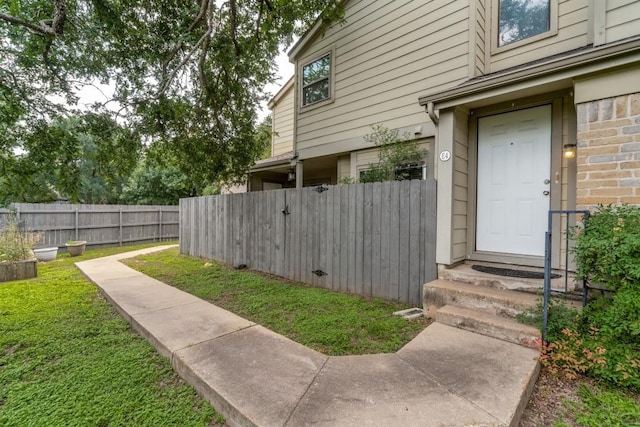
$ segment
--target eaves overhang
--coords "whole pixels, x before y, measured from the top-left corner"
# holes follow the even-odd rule
[[[633,62],[640,61],[640,37],[633,38],[603,46],[584,48],[562,55],[553,57],[472,79],[453,88],[419,97],[420,106],[427,106],[432,103],[435,110],[450,108],[458,105],[471,104],[479,100],[515,89],[519,90],[543,84],[549,84],[555,81],[561,81],[627,64]]]
[[[250,172],[256,172],[274,169],[275,168],[285,166],[289,166],[292,160],[297,158],[296,154],[292,151],[280,155],[261,160],[255,163],[253,167],[251,167]]]

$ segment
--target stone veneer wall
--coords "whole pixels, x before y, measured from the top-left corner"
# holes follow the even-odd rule
[[[590,209],[599,204],[617,204],[621,203],[640,204],[640,93],[582,103],[577,105],[578,130],[577,135],[577,209]]]

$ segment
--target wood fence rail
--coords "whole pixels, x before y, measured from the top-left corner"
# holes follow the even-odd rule
[[[150,241],[177,240],[179,232],[179,206],[89,205],[48,204],[14,204],[8,209],[0,209],[0,229],[4,226],[7,215],[15,213],[23,227],[29,230],[44,232],[38,247],[64,247],[68,240],[86,240],[88,246],[98,246],[121,245],[127,243]]]
[[[290,189],[185,199],[180,200],[180,249],[182,253],[219,260],[235,265],[244,264],[250,268],[320,287],[366,296],[380,297],[420,306],[422,302],[422,284],[437,277],[435,260],[436,182],[415,180],[367,184],[356,184],[327,187],[321,192],[316,188]]]

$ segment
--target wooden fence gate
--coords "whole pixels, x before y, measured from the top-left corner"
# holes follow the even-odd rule
[[[366,296],[380,297],[420,306],[422,302],[422,284],[437,277],[435,260],[436,185],[434,179],[325,187],[312,187],[184,199],[180,200],[180,249],[182,253],[219,260],[235,265],[244,264],[250,268],[320,287]]]

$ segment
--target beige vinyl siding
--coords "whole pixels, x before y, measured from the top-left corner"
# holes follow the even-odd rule
[[[351,177],[351,158],[348,154],[347,156],[342,156],[338,158],[337,165],[337,177],[338,181],[341,179],[347,179]]]
[[[585,46],[589,43],[588,38],[589,12],[589,0],[558,0],[558,31],[555,35],[510,49],[504,50],[499,53],[492,53],[490,63],[490,72],[494,72],[537,60]],[[495,46],[497,42],[497,23],[492,22],[492,27],[490,46]],[[491,0],[493,7],[497,7],[497,0]]]
[[[273,131],[272,138],[272,156],[276,156],[293,151],[293,137],[294,115],[294,108],[295,92],[292,85],[283,96],[278,101],[274,106],[272,112],[272,127]]]
[[[474,50],[472,54],[474,59],[473,66],[473,76],[479,76],[485,74],[486,70],[485,66],[486,56],[486,44],[488,28],[488,24],[486,4],[486,0],[476,0],[475,3],[475,26],[473,26],[474,22],[470,23],[475,30],[472,35],[475,39],[475,43],[471,44]]]
[[[361,143],[356,149],[367,147],[362,137],[371,132],[371,125],[380,124],[390,128],[399,129],[430,123],[427,115],[417,102],[417,96],[425,91],[444,89],[465,80],[469,75],[468,18],[468,2],[439,0],[424,2],[390,0],[373,2],[364,0],[346,2],[345,25],[336,24],[310,44],[298,59],[298,66],[311,58],[331,49],[335,51],[332,65],[335,69],[334,98],[331,103],[317,108],[298,109],[296,147],[303,158],[306,150],[328,154],[344,150],[344,142],[360,139]],[[433,135],[433,126],[424,126],[423,137]]]
[[[606,15],[606,31],[605,35],[607,44],[609,43],[639,34],[640,32],[640,3],[636,0],[607,0]]]
[[[453,208],[452,231],[452,261],[455,262],[463,260],[467,252],[467,223],[468,201],[468,181],[469,159],[469,141],[468,111],[458,108],[455,112],[454,145],[453,156]]]

